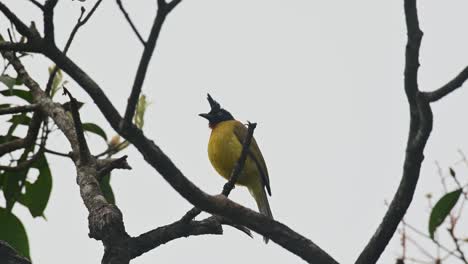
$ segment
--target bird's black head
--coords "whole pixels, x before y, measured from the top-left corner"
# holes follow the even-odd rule
[[[208,113],[203,113],[198,115],[202,117],[205,118],[209,121],[209,126],[212,128],[221,122],[234,119],[232,115],[226,110],[222,108],[221,107],[219,103],[217,102],[208,94],[207,96],[208,102],[209,102],[211,107],[211,111]]]

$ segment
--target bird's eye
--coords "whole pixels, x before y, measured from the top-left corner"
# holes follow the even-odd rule
[[[218,116],[222,116],[222,112],[218,112],[217,114]]]

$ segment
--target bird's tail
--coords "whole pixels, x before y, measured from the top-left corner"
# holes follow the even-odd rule
[[[273,216],[271,210],[265,190],[262,185],[258,185],[252,188],[248,188],[254,198],[257,204],[260,213],[272,219],[273,219]],[[266,237],[264,237],[264,243],[268,243],[269,239]]]

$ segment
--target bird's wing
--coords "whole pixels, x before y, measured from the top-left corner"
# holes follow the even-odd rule
[[[261,152],[254,138],[253,137],[250,145],[248,155],[255,163],[260,173],[263,186],[266,187],[267,192],[271,197],[271,191],[269,177],[267,167]],[[248,132],[247,128],[240,122],[234,126],[234,133],[239,141],[242,146],[244,141],[247,136]]]

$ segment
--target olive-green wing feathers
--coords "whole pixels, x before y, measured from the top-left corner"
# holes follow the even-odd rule
[[[269,195],[271,196],[271,191],[269,178],[267,169],[266,164],[263,157],[261,152],[254,138],[253,137],[251,143],[249,147],[248,157],[250,157],[255,163],[261,175],[262,184],[266,189]],[[242,146],[244,141],[247,136],[248,132],[247,128],[240,122],[234,127],[234,133],[239,141]]]

